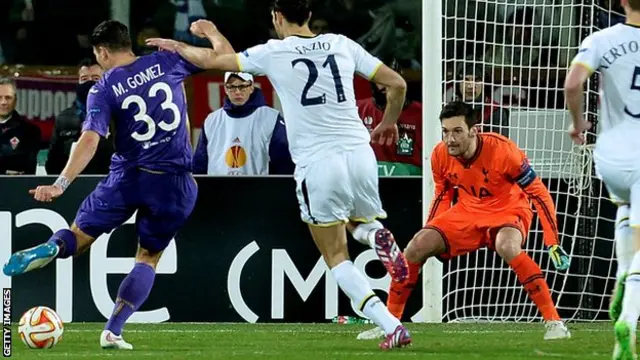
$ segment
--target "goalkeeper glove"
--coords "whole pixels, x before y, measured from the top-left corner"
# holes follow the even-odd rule
[[[554,266],[558,270],[568,270],[570,263],[570,258],[568,254],[564,250],[561,246],[557,245],[553,245],[548,248],[549,254]]]

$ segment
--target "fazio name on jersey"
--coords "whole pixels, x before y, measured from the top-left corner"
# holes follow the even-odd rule
[[[331,44],[327,42],[322,42],[318,41],[308,45],[295,46],[296,51],[300,54],[303,55],[309,52],[314,51],[330,51],[331,49]]]

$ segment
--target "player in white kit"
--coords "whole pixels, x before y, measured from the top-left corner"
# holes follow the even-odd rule
[[[565,94],[573,122],[569,132],[576,143],[582,145],[585,141],[584,132],[592,126],[583,116],[583,84],[594,71],[601,71],[599,132],[594,152],[594,157],[597,173],[609,191],[612,201],[618,205],[615,234],[616,249],[618,264],[616,287],[610,305],[610,316],[615,322],[616,344],[613,359],[635,359],[636,326],[640,312],[640,149],[637,142],[640,138],[640,0],[620,0],[627,16],[625,24],[619,24],[592,34],[584,40],[573,62],[565,83]]]
[[[355,42],[343,36],[333,34],[315,35],[309,30],[310,0],[276,0],[272,12],[273,24],[281,40],[272,40],[237,54],[227,50],[232,48],[211,22],[199,21],[192,24],[191,33],[210,40],[214,50],[193,47],[172,40],[162,39],[148,39],[147,44],[179,53],[185,58],[203,68],[230,71],[239,71],[268,76],[280,99],[287,124],[287,134],[291,154],[296,167],[294,175],[302,220],[308,223],[314,240],[337,283],[359,309],[384,330],[387,336],[380,346],[383,350],[411,344],[410,333],[387,309],[371,288],[368,282],[349,259],[345,227],[349,229],[355,239],[374,248],[394,281],[404,282],[408,275],[408,266],[390,231],[375,219],[386,217],[378,192],[377,162],[370,144],[371,140],[390,145],[398,141],[397,120],[405,100],[406,84],[402,77],[371,55]],[[354,90],[354,76],[355,72],[387,88],[388,103],[382,123],[370,135],[358,115]]]

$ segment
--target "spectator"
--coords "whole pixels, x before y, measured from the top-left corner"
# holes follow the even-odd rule
[[[13,5],[13,1],[2,1],[0,4],[0,64],[13,63],[13,52],[15,45],[16,32],[15,25],[12,20],[11,16],[11,12]]]
[[[531,7],[522,7],[517,9],[508,17],[504,41],[500,44],[489,46],[484,54],[484,62],[495,66],[504,67],[540,67],[545,68],[557,65],[558,57],[558,53],[557,46],[548,46],[554,41],[551,39],[544,39],[542,30],[543,17]]]
[[[343,35],[351,39],[357,39],[363,35],[370,29],[373,22],[371,11],[373,5],[371,0],[325,0],[320,6],[323,11],[331,10],[331,18],[332,32]]]
[[[406,100],[398,120],[399,138],[398,143],[390,147],[377,144],[372,144],[376,156],[380,176],[397,176],[422,175],[422,105],[418,102]],[[370,132],[382,121],[386,102],[386,89],[371,82],[373,97],[357,101],[358,111],[361,119]],[[387,64],[394,70],[401,73],[398,61],[394,58]]]
[[[12,12],[12,20],[17,26],[15,61],[23,64],[36,65],[51,65],[56,66],[77,64],[78,60],[85,56],[89,56],[93,52],[89,43],[89,35],[95,25],[108,16],[110,1],[106,0],[22,0],[13,0],[14,8]]]
[[[292,174],[294,167],[289,153],[284,122],[278,111],[267,106],[262,91],[254,86],[253,76],[245,73],[232,73],[226,72],[224,79],[226,94],[223,107],[210,114],[205,121],[194,157],[194,173],[213,175],[257,175],[278,174]]]
[[[157,50],[156,48],[150,47],[146,45],[146,39],[150,38],[154,38],[161,37],[160,31],[158,29],[151,21],[146,21],[142,28],[138,33],[136,37],[136,54],[140,56],[147,55]]]
[[[483,72],[482,66],[478,66],[468,65],[459,73],[457,78],[458,82],[455,87],[455,94],[457,99],[472,105],[478,117],[478,123],[482,132],[496,132],[508,137],[509,129],[509,112],[498,104],[492,100],[492,94],[490,86],[486,85],[485,80],[490,77]]]
[[[20,116],[15,109],[17,98],[16,84],[10,78],[0,78],[0,175],[18,175],[22,174],[35,175],[37,163],[37,155],[39,151],[40,135],[41,137],[40,129],[35,125],[29,123]]]
[[[310,28],[312,32],[318,35],[325,34],[331,32],[330,30],[328,21],[325,18],[321,17],[316,17],[311,19],[310,24]]]
[[[10,4],[11,8],[5,23],[6,31],[3,31],[3,47],[6,54],[7,63],[12,63],[31,64],[33,60],[37,58],[38,49],[32,45],[36,37],[37,28],[34,19],[34,10],[32,1],[13,0],[13,1],[4,2],[6,6]]]
[[[78,140],[81,134],[82,124],[86,115],[86,99],[91,88],[102,76],[103,70],[92,57],[81,61],[78,68],[78,83],[76,87],[76,99],[71,107],[62,111],[56,118],[49,149],[48,156],[45,167],[48,175],[60,174],[69,159],[73,146]],[[95,155],[84,170],[83,174],[103,175],[108,173],[111,155],[114,151],[112,139],[101,138]]]
[[[597,14],[598,12],[599,29],[603,29],[620,23],[624,23],[625,20],[624,11],[619,1],[603,0],[598,0],[599,6],[596,7]]]
[[[365,34],[358,38],[358,42],[362,44],[366,49],[374,55],[380,58],[393,58],[397,59],[403,68],[420,69],[421,66],[418,60],[421,54],[420,47],[421,40],[420,39],[421,19],[420,2],[412,0],[394,0],[385,2],[384,5],[370,12],[375,16],[373,24]]]
[[[197,37],[190,33],[190,24],[197,20],[206,18],[207,14],[204,8],[202,0],[170,0],[176,7],[176,14],[174,22],[174,39],[198,46],[208,46],[208,40]]]

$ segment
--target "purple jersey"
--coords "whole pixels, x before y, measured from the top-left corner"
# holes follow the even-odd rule
[[[102,79],[89,90],[87,105],[87,115],[83,125],[83,131],[94,131],[103,137],[108,136],[111,120],[115,123],[115,153],[112,158],[111,171],[124,170],[135,167],[164,172],[174,172],[191,171],[192,161],[192,153],[187,130],[187,109],[186,100],[183,90],[183,80],[188,76],[201,70],[175,53],[167,52],[156,52],[139,58],[129,65],[114,68],[105,73]]]

